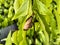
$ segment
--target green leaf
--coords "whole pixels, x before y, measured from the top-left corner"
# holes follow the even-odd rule
[[[28,45],[26,40],[22,40],[19,45]]]
[[[34,27],[32,26],[33,27],[27,30],[27,34],[29,38],[29,39],[33,39],[32,38],[34,34]]]
[[[47,32],[45,31],[39,31],[39,35],[41,42],[45,45],[50,45],[49,41],[49,37]],[[44,32],[44,33],[43,34],[43,32]]]
[[[35,30],[38,31],[39,31],[40,27],[40,23],[38,22],[36,22],[35,25]]]
[[[37,40],[39,39],[36,39],[36,45],[42,45],[42,43]]]
[[[19,42],[21,42],[23,38],[22,34],[22,30],[19,30],[17,34],[17,41],[19,45]]]
[[[11,31],[10,31],[7,37],[5,45],[12,45],[11,36]]]
[[[57,24],[57,28],[59,28],[57,30],[60,34],[60,16],[56,10],[54,10],[54,13],[56,17],[57,22],[56,20]]]
[[[41,25],[40,27],[42,27],[42,32],[43,30],[44,34],[46,41],[45,40],[44,43],[45,45],[49,45],[49,40],[50,30],[48,25],[44,17],[42,16],[44,15],[39,14],[37,10],[37,15],[35,11],[35,14],[37,18],[37,19]],[[43,39],[44,40],[44,36]]]
[[[50,6],[52,2],[52,0],[45,0],[45,3],[46,7],[50,7]]]
[[[27,15],[28,11],[29,4],[29,0],[25,0],[23,4],[20,6],[12,20],[19,18],[20,16],[24,16]]]
[[[18,24],[19,23],[18,27],[19,25],[18,29],[19,29],[17,36],[18,38],[17,39],[19,43],[22,41],[23,37],[23,23],[26,23],[24,22],[26,19],[26,15],[25,17],[21,17],[17,20],[19,20]],[[21,20],[20,21],[20,19],[21,19]]]
[[[8,19],[6,17],[2,23],[2,27],[4,27],[8,26]]]
[[[57,0],[57,12],[60,16],[60,0]]]
[[[24,1],[25,0],[15,0],[14,2],[14,6],[15,14],[19,8]]]
[[[46,20],[42,18],[42,16],[45,18],[44,15],[46,15],[49,16],[50,20],[51,31],[55,35],[55,31],[54,30],[56,30],[56,21],[55,22],[54,15],[52,14],[52,12],[50,12],[50,10],[46,8],[46,6],[40,1],[39,0],[35,0],[36,6],[38,8],[36,10],[37,10],[37,12],[39,12],[39,14],[43,14],[39,17],[42,18],[43,20]],[[47,30],[49,30],[48,28]],[[45,21],[44,21],[45,24]],[[46,23],[47,23],[47,22]],[[48,26],[47,26],[48,27]],[[53,31],[52,31],[53,30]]]
[[[45,26],[42,27],[45,27],[44,31],[46,28],[47,33],[50,34],[50,29],[44,17],[42,16],[44,15],[39,14],[37,10],[37,14],[35,11],[36,18],[39,22],[40,23]]]
[[[39,0],[47,6],[45,7],[49,7],[52,1],[53,0]]]
[[[11,19],[13,15],[13,9],[12,5],[9,9],[8,15],[9,16],[7,17]]]
[[[28,13],[29,16],[33,15],[32,12],[33,14],[32,9],[32,0],[29,0],[29,4]]]
[[[20,40],[19,45],[29,45],[27,44],[26,35],[26,31],[22,30],[21,29],[22,33],[21,35],[22,37],[20,37],[20,39],[21,41]],[[21,39],[22,38],[22,41]]]
[[[55,44],[60,45],[60,35],[56,40]]]
[[[17,41],[18,36],[17,38],[18,31],[15,31],[12,35],[12,43],[13,43],[17,45],[18,45],[18,39]]]

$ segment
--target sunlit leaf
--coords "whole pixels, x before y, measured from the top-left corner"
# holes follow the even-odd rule
[[[19,8],[24,1],[25,0],[16,0],[14,2],[14,4],[15,14]]]
[[[13,8],[12,5],[9,9],[8,16],[8,18],[12,18],[13,14]]]
[[[46,22],[46,21],[43,16],[38,13],[36,15],[38,19],[37,20],[41,23],[42,29],[44,33],[46,41],[44,41],[45,45],[49,45],[49,38],[50,30],[47,23]],[[37,12],[38,12],[38,11],[37,10]],[[40,15],[37,15],[38,14]],[[44,38],[43,37],[43,39],[44,39]],[[48,43],[47,44],[47,42],[48,42]]]
[[[10,31],[7,37],[5,45],[12,45],[11,36],[11,31]]]
[[[20,16],[24,16],[27,15],[28,11],[29,1],[27,0],[25,0],[23,4],[20,6],[12,20],[19,18]]]
[[[50,23],[51,29],[54,31],[52,31],[55,36],[55,34],[54,30],[56,29],[56,22],[54,18],[54,14],[53,16],[52,12],[49,11],[49,9],[47,9],[45,5],[41,2],[38,0],[35,1],[37,7],[36,11],[37,9],[39,13],[42,14],[40,17],[44,15],[48,15],[50,19]],[[49,30],[48,28],[47,30]],[[43,18],[43,20],[44,20],[44,19]],[[44,21],[44,23],[45,23],[45,22]],[[47,22],[46,21],[46,23],[47,23]]]
[[[52,1],[53,0],[39,0],[47,6],[45,7],[49,7]]]
[[[18,45],[18,39],[17,41],[18,36],[17,38],[18,31],[15,31],[12,35],[12,43],[13,43],[17,45]]]
[[[26,40],[22,40],[19,45],[28,45]]]

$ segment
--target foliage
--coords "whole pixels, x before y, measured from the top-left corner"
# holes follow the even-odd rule
[[[0,0],[0,24],[1,22],[0,27],[1,28],[5,27],[14,23],[14,20],[18,20],[15,22],[17,22],[18,30],[13,33],[11,37],[11,32],[9,33],[7,39],[6,40],[6,44],[4,45],[12,45],[13,42],[15,45],[60,45],[60,0]],[[26,30],[24,30],[24,26],[26,22],[27,19],[31,17],[32,16],[33,17],[32,22],[33,23],[32,27]]]

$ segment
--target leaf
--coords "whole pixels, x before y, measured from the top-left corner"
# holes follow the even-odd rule
[[[39,31],[39,33],[40,41],[43,42],[44,45],[49,45],[50,44],[49,41],[49,37],[47,32],[45,31]],[[43,32],[44,32],[44,33],[43,34]]]
[[[50,34],[50,30],[48,25],[44,17],[42,16],[44,15],[39,14],[37,10],[37,14],[35,11],[36,18],[39,22],[40,23],[45,26],[42,27],[46,26],[45,27],[45,28],[48,34]]]
[[[36,39],[36,45],[42,45],[42,43],[37,40],[39,39]]]
[[[19,45],[28,45],[26,40],[22,40]]]
[[[7,37],[5,45],[12,45],[11,38],[11,31],[10,31]]]
[[[9,9],[8,15],[9,16],[7,17],[11,19],[13,15],[13,9],[12,5]]]
[[[53,0],[39,0],[47,6],[45,7],[49,7],[52,1]]]
[[[29,16],[33,15],[32,12],[33,14],[32,9],[32,0],[29,0],[29,5],[28,14]]]
[[[19,45],[29,45],[27,44],[26,35],[26,31],[22,30],[21,29],[22,33],[21,35],[23,36],[19,38],[22,39],[20,38],[24,38],[19,42]]]
[[[44,33],[41,31],[39,31],[39,34],[41,42],[44,42],[42,43],[46,44],[45,37]]]
[[[60,0],[57,0],[57,12],[60,16]]]
[[[6,17],[2,23],[2,27],[4,27],[8,26],[8,19]]]
[[[46,20],[42,18],[42,16],[43,15],[48,15],[50,19],[51,32],[55,35],[55,31],[54,31],[56,28],[56,22],[54,18],[54,14],[53,16],[52,12],[48,11],[50,10],[46,8],[46,7],[41,1],[37,0],[35,1],[36,5],[37,9],[36,9],[38,13],[39,11],[39,14],[42,14],[40,17],[41,18],[44,20]],[[49,30],[48,28],[47,30]],[[44,17],[45,16],[43,16],[43,17]],[[45,23],[45,22],[44,21],[44,23]],[[46,21],[46,23],[47,23],[47,22]],[[53,31],[52,32],[52,30],[53,30]]]
[[[38,19],[37,19],[41,25],[40,27],[42,27],[42,32],[43,30],[46,41],[43,42],[46,44],[44,45],[49,45],[49,40],[50,30],[48,24],[47,24],[45,19],[44,19],[43,15],[39,14],[37,10],[37,14],[35,11],[35,14]],[[44,38],[43,36],[43,41],[44,39]]]
[[[60,45],[60,35],[56,40],[55,44]]]
[[[19,29],[17,36],[18,38],[17,39],[19,43],[22,41],[23,37],[22,33],[23,35],[23,23],[26,23],[24,22],[26,19],[26,15],[25,17],[21,17],[17,20],[20,22],[17,23],[19,23],[18,27],[19,25],[18,29]],[[20,21],[20,19],[21,19],[21,20]]]
[[[15,14],[19,8],[24,1],[25,0],[15,0],[14,2],[14,6]]]
[[[19,30],[17,36],[17,41],[19,45],[19,42],[21,42],[23,38],[22,35],[22,30]]]
[[[32,0],[29,0],[29,3],[28,14],[25,21],[24,20],[25,23],[23,24],[24,28],[26,28],[25,25],[26,24],[27,24],[27,23],[32,21],[32,17],[30,16],[33,16],[32,7]],[[27,19],[30,18],[29,20]]]
[[[29,38],[29,39],[33,39],[32,38],[34,34],[34,27],[32,26],[33,27],[27,30],[27,34]]]
[[[18,39],[17,41],[18,36],[17,38],[18,31],[15,31],[12,35],[12,43],[13,43],[17,45],[18,45]]]
[[[26,21],[28,18],[27,17],[29,16],[24,16],[26,17],[23,17],[19,26],[19,30],[20,29],[18,33],[18,41],[19,43],[24,39],[26,38],[26,31],[23,30],[24,25]]]
[[[47,8],[48,7],[51,5],[52,0],[45,0],[45,4]]]
[[[35,31],[39,31],[40,27],[40,23],[38,22],[36,22],[35,25]]]
[[[57,30],[60,34],[60,16],[56,10],[54,10],[54,13],[56,17],[57,22],[56,20],[57,24],[57,28],[59,28]]]
[[[23,4],[20,6],[12,20],[19,18],[20,16],[24,16],[27,15],[28,12],[29,0],[25,0]]]

